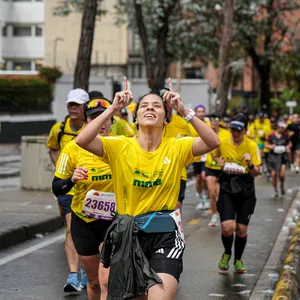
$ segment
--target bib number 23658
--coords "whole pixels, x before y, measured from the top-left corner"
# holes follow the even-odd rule
[[[116,211],[115,193],[103,192],[99,192],[95,190],[90,190],[86,195],[84,205],[82,210],[84,214],[91,217],[104,220],[111,220],[113,219],[112,212]]]

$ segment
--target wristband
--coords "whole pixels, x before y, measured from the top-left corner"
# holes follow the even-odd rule
[[[251,171],[254,167],[254,166],[252,163],[248,165],[248,167]]]
[[[191,109],[189,109],[190,112],[189,113],[185,118],[184,116],[184,120],[188,122],[192,121],[191,120],[195,115],[196,114],[195,111],[194,111]]]

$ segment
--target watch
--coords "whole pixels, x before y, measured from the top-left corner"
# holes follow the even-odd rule
[[[194,111],[191,109],[189,109],[189,114],[185,117],[184,118],[185,121],[190,122],[191,120],[195,115],[196,114],[195,111]]]
[[[254,167],[253,163],[252,162],[251,164],[248,165],[248,167],[251,171]]]

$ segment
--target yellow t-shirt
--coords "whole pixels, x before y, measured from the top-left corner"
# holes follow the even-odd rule
[[[189,125],[189,127],[191,134],[192,137],[196,137],[200,136],[198,134],[191,123],[187,124]],[[211,127],[211,125],[209,119],[205,118],[204,121],[204,123],[210,127]]]
[[[164,137],[171,138],[175,137],[178,138],[187,136],[191,136],[191,133],[189,127],[189,123],[183,119],[183,118],[176,114],[172,114],[172,117],[171,122],[166,125]],[[186,167],[184,166],[181,172],[181,180],[187,180],[187,174]]]
[[[58,135],[61,130],[60,128],[62,122],[59,122],[53,125],[50,131],[50,133],[46,144],[47,148],[50,148],[56,150],[61,150],[65,147],[67,143],[76,138],[76,137],[85,126],[85,124],[78,130],[75,132],[71,130],[70,122],[70,118],[67,118],[64,130],[64,134],[62,134],[62,138],[61,139],[60,144],[58,144]]]
[[[123,135],[127,137],[131,137],[135,136],[136,132],[134,131],[134,127],[130,125],[127,121],[119,117],[115,116],[114,117],[114,122],[111,127],[110,132],[111,135]]]
[[[274,131],[271,127],[267,127],[267,129],[265,131],[265,137],[267,141],[268,136]],[[264,146],[263,152],[265,153],[269,153],[271,150],[265,147]]]
[[[82,210],[86,194],[89,190],[94,190],[104,192],[113,192],[112,174],[110,166],[103,162],[102,158],[87,151],[78,146],[74,140],[67,144],[61,153],[56,167],[55,176],[62,179],[66,179],[72,176],[74,171],[78,167],[85,167],[88,171],[88,179],[79,181],[75,184],[76,192],[72,200],[71,209],[76,215],[88,223],[97,220],[82,213]]]
[[[238,146],[233,145],[231,141],[231,137],[227,136],[220,140],[220,146],[212,152],[214,156],[215,156],[224,158],[225,162],[233,162],[245,167],[247,174],[248,172],[248,163],[244,160],[243,156],[245,153],[249,153],[251,157],[251,160],[254,166],[259,166],[262,162],[260,152],[258,146],[255,142],[248,138],[244,136],[244,141]]]
[[[114,190],[116,196],[117,210],[119,214],[126,214],[135,216],[155,211],[167,210],[171,210],[175,208],[177,203],[180,186],[180,178],[182,168],[193,161],[192,145],[194,140],[192,137],[176,138],[163,138],[159,148],[152,152],[147,152],[141,148],[135,138],[127,138],[123,136],[116,136],[114,137],[101,137],[104,151],[103,161],[108,163],[112,170]]]
[[[253,122],[249,122],[248,125],[247,131],[246,133],[247,137],[253,140],[255,140],[255,123]]]
[[[264,123],[259,122],[259,120],[255,120],[254,125],[255,123],[255,140],[257,144],[264,144],[265,140],[267,136],[266,137],[266,132],[270,127],[267,121],[262,122]]]
[[[210,169],[219,170],[223,169],[212,159],[212,152],[210,153],[208,153],[206,158],[205,167],[206,167]],[[230,137],[231,135],[230,131],[227,130],[222,128],[219,128],[218,136],[220,140],[226,137]]]
[[[62,122],[59,122],[53,125],[50,131],[50,132],[46,145],[47,148],[50,148],[56,150],[60,150],[60,153],[68,143],[76,138],[76,137],[80,132],[86,125],[85,122],[82,127],[77,131],[76,132],[72,131],[70,124],[70,118],[67,118],[66,121],[64,129],[64,133],[62,135],[60,143],[58,143],[58,135],[60,131],[61,133],[61,126]],[[76,192],[76,190],[75,186],[66,194],[74,196]]]

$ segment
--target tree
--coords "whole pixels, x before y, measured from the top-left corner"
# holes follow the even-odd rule
[[[64,0],[59,6],[55,8],[54,13],[56,15],[62,16],[66,16],[73,12],[82,12],[82,20],[80,40],[79,44],[73,84],[74,88],[81,88],[88,91],[89,85],[89,81],[91,62],[91,58],[93,43],[95,26],[96,16],[104,14],[106,12],[99,8],[102,0],[90,0],[86,1],[82,0]]]
[[[217,92],[216,111],[220,113],[224,113],[227,109],[228,97],[228,92],[231,82],[231,72],[229,60],[230,60],[230,51],[232,39],[233,24],[234,8],[234,0],[224,0],[224,27],[222,35],[221,42],[219,50],[218,75],[217,80]]]
[[[216,24],[210,24],[217,20],[209,18],[210,13],[215,11],[214,7],[209,0],[205,0],[201,3],[195,0],[118,0],[116,6],[118,19],[117,24],[127,23],[130,29],[137,33],[141,40],[147,72],[147,77],[149,88],[155,89],[160,88],[164,85],[168,70],[169,65],[174,62],[180,61],[184,62],[191,61],[196,58],[204,58],[204,61],[208,61],[207,57],[211,58],[215,57],[214,52],[217,52],[218,46],[216,34],[212,34]]]
[[[233,40],[239,47],[244,49],[251,58],[254,66],[259,76],[259,96],[261,108],[266,111],[270,111],[271,85],[271,76],[272,64],[280,57],[282,53],[290,51],[295,35],[297,20],[293,23],[290,17],[293,13],[300,8],[299,0],[288,0],[284,1],[268,0],[262,0],[250,1],[238,0],[236,3],[234,17],[234,35]]]

